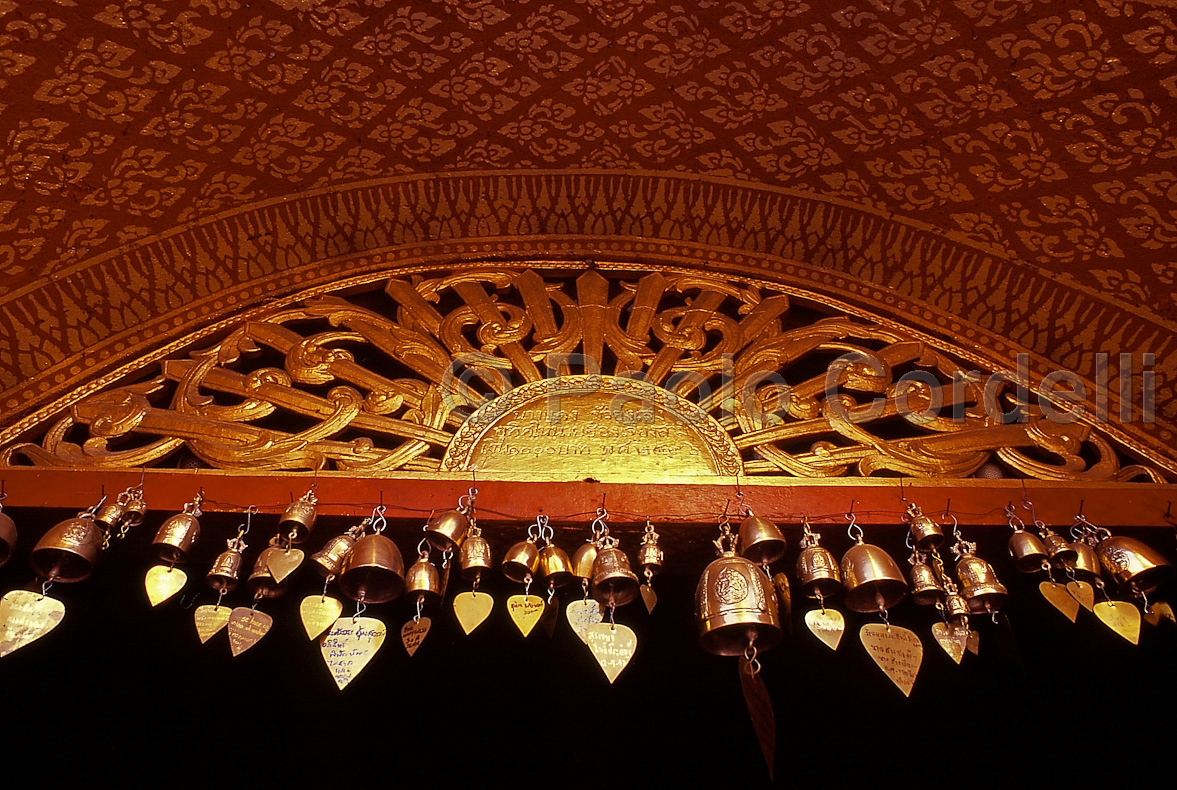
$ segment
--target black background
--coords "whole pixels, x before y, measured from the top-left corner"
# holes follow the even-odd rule
[[[539,628],[524,640],[504,613],[505,596],[522,591],[497,575],[483,586],[497,598],[492,616],[470,636],[463,635],[451,611],[452,594],[470,587],[454,574],[446,602],[418,653],[410,659],[399,642],[399,628],[412,614],[405,599],[368,610],[389,625],[389,639],[365,671],[343,692],[338,691],[298,618],[298,603],[322,587],[308,566],[297,571],[287,596],[259,605],[276,618],[272,632],[243,656],[231,658],[225,632],[200,645],[188,606],[215,601],[201,579],[238,517],[208,515],[200,550],[182,567],[190,576],[185,592],[153,610],[142,589],[143,576],[153,562],[149,539],[167,514],[154,512],[126,540],[111,547],[89,581],[51,589],[68,608],[63,623],[44,638],[0,660],[6,770],[10,778],[55,784],[104,778],[184,786],[275,785],[382,786],[398,782],[470,782],[550,787],[703,785],[755,787],[770,784],[739,686],[736,659],[709,656],[698,647],[692,599],[713,526],[682,528],[695,537],[670,541],[689,548],[654,584],[660,603],[650,616],[639,601],[618,610],[617,619],[637,631],[638,653],[612,687],[562,616],[552,639]],[[1008,630],[978,617],[982,651],[956,667],[930,637],[935,611],[905,601],[892,611],[892,623],[914,629],[925,643],[923,665],[911,697],[906,699],[870,660],[857,638],[858,627],[877,618],[848,612],[848,631],[835,654],[809,634],[800,617],[812,604],[798,600],[784,642],[763,656],[763,677],[772,696],[778,729],[776,784],[820,783],[858,787],[882,781],[988,785],[997,782],[1065,784],[1101,779],[1140,782],[1172,776],[1177,626],[1144,626],[1139,647],[1122,640],[1084,610],[1072,625],[1037,594],[1038,578],[1018,575],[1004,556],[1005,529],[972,528],[1011,594]],[[23,534],[16,555],[0,572],[5,591],[33,581],[26,557],[37,535],[71,513],[9,509]],[[906,556],[898,530],[875,529],[867,535],[901,560]],[[255,521],[245,574],[277,518],[264,516]],[[307,554],[349,524],[345,520],[319,519]],[[409,561],[419,526],[404,523],[391,531]],[[1138,533],[1171,557],[1173,532]],[[850,543],[840,529],[828,529],[825,544],[839,555]],[[584,525],[565,525],[559,540],[571,551]],[[778,567],[792,572],[798,529],[786,526],[792,549]],[[244,583],[225,603],[249,605]],[[636,549],[636,534],[622,532],[623,548]],[[568,587],[560,594],[564,605],[579,595]]]

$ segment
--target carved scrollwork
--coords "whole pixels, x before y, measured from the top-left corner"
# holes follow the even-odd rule
[[[993,463],[1006,474],[1047,480],[1164,478],[1150,467],[1129,462],[1097,425],[1040,404],[1034,396],[964,365],[944,351],[893,326],[871,323],[760,284],[667,270],[638,275],[587,270],[574,277],[522,268],[490,271],[471,266],[433,278],[388,279],[382,291],[322,295],[239,326],[215,345],[163,362],[161,376],[92,395],[47,427],[39,443],[21,443],[4,449],[2,463],[101,467],[164,464],[182,447],[207,466],[222,468],[454,471],[471,468],[490,425],[542,398],[565,398],[577,426],[499,424],[495,437],[502,458],[544,456],[544,469],[578,475],[650,459],[663,473],[690,468],[695,473],[830,477],[885,474],[960,478]],[[530,437],[526,452],[507,446],[515,434]],[[630,427],[613,430],[603,424],[620,418]],[[656,420],[690,425],[685,434]]]

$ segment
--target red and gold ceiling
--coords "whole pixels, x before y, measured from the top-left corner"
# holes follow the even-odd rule
[[[1146,456],[1172,461],[1176,415],[1177,139],[1170,119],[1177,95],[1177,24],[1168,2],[1049,4],[1024,0],[826,4],[788,0],[667,5],[639,0],[545,2],[327,0],[20,3],[0,0],[0,400],[9,439],[64,396],[206,325],[232,321],[248,309],[348,276],[417,265],[504,259],[642,261],[758,276],[844,302],[1010,366],[1019,351],[1030,351],[1035,375],[1061,366],[1094,383],[1097,352],[1156,355],[1158,420],[1111,427]]]

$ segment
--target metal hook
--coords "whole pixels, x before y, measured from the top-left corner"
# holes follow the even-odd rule
[[[903,478],[899,476],[898,480],[899,482],[899,486],[900,496],[901,502],[906,502],[906,498],[904,489]]]

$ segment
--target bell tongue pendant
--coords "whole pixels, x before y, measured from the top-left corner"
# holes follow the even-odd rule
[[[65,615],[65,608],[62,602],[46,595],[49,584],[45,582],[40,593],[26,590],[14,590],[4,594],[0,601],[0,658],[43,637],[59,625]]]
[[[367,666],[383,644],[387,635],[387,629],[383,622],[375,618],[360,616],[366,607],[358,603],[356,614],[350,617],[340,617],[322,638],[320,644],[321,654],[328,669],[339,690],[343,690]]]
[[[917,635],[908,629],[883,623],[873,623],[862,626],[860,639],[873,660],[902,692],[909,697],[922,661],[923,650],[922,645]]]
[[[273,620],[271,616],[254,608],[246,607],[237,607],[232,610],[228,619],[228,632],[232,656],[237,657],[257,644],[270,630],[273,624]]]
[[[611,685],[628,664],[636,651],[637,639],[635,632],[625,625],[601,622],[587,627],[585,640],[591,652],[603,671]]]

